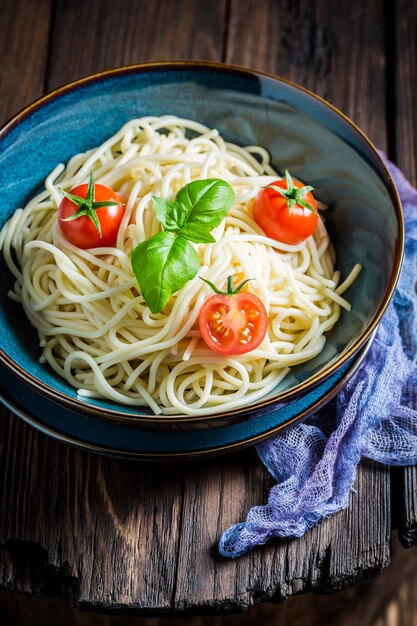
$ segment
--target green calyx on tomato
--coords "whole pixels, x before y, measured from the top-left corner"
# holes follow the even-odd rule
[[[227,296],[231,296],[235,295],[240,292],[245,285],[252,280],[255,280],[252,278],[247,279],[240,283],[234,290],[233,285],[233,277],[232,275],[227,278],[227,290],[223,291],[219,290],[212,282],[200,277],[200,279],[210,286],[213,291],[217,294]]]
[[[65,197],[59,208],[59,219],[63,230],[70,242],[81,247],[92,247],[98,243],[95,241],[88,245],[88,241],[82,242],[86,245],[81,245],[74,240],[80,240],[79,236],[71,237],[71,231],[75,232],[80,227],[74,228],[66,228],[62,223],[70,222],[84,218],[84,223],[90,219],[97,232],[100,239],[103,237],[102,223],[97,214],[97,209],[119,206],[123,204],[119,197],[110,189],[101,185],[95,184],[93,173],[91,171],[88,186],[82,185],[75,188],[69,193],[61,189],[60,190]],[[115,236],[110,238],[115,240],[123,211],[116,211],[117,219],[112,221],[118,222]],[[96,201],[96,196],[97,192],[102,192],[98,195],[102,197],[108,193],[108,199],[104,197],[101,201]],[[70,209],[71,214],[64,216],[64,213],[68,213]],[[107,232],[104,237],[108,239]],[[67,205],[69,201],[72,205]]]
[[[202,278],[216,293],[205,301],[199,313],[199,325],[201,336],[209,348],[222,355],[240,355],[251,351],[258,347],[265,337],[268,326],[267,313],[265,307],[259,297],[252,293],[242,291],[243,286],[253,278],[245,280],[233,290],[233,276],[228,276],[227,291],[221,291],[212,283]]]
[[[284,244],[295,245],[304,241],[313,233],[318,221],[317,204],[311,192],[314,188],[304,185],[291,177],[286,169],[284,179],[278,180],[260,190],[255,200],[253,208],[253,216],[255,221],[263,230],[266,236]]]
[[[318,215],[317,209],[304,199],[308,193],[314,190],[314,187],[308,185],[299,187],[295,185],[293,179],[287,170],[285,170],[285,177],[287,186],[286,189],[280,187],[274,184],[266,186],[269,188],[277,192],[286,200],[290,215],[295,204],[308,210],[317,215]]]

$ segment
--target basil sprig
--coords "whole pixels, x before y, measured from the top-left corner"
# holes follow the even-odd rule
[[[228,183],[220,179],[208,179],[190,182],[179,190],[174,201],[153,196],[156,217],[161,223],[164,230],[137,245],[132,254],[131,259],[132,268],[138,282],[142,296],[152,313],[157,313],[163,310],[172,294],[181,288],[198,273],[200,265],[198,256],[190,241],[196,243],[211,243],[216,241],[210,231],[220,224],[229,210],[234,198],[234,192]]]

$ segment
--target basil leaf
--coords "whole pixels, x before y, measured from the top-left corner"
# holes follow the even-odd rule
[[[154,313],[160,312],[166,305],[172,294],[184,286],[186,282],[196,275],[200,266],[198,255],[189,241],[197,243],[211,243],[216,242],[210,231],[221,223],[231,205],[235,194],[228,183],[219,179],[208,179],[191,182],[180,189],[174,202],[155,196],[153,198],[155,214],[165,230],[136,246],[131,257],[132,268],[138,282],[141,293],[150,310]]]
[[[209,232],[214,228],[219,225],[229,210],[235,195],[231,187],[226,181],[219,179],[208,179],[194,181],[186,185],[180,189],[176,196],[175,202],[180,205],[183,211],[183,217],[180,225],[180,235],[187,231],[183,227],[197,224],[204,228]]]
[[[191,244],[185,239],[171,232],[163,231],[153,236],[149,239],[137,245],[132,254],[131,259],[132,268],[138,282],[141,293],[152,313],[157,313],[163,310],[172,294],[184,286],[186,282],[196,275],[200,267],[198,256]]]
[[[180,226],[183,211],[181,207],[175,202],[170,201],[160,197],[153,196],[152,199],[153,199],[155,214],[159,222],[163,225],[164,229],[170,231],[177,230]]]
[[[214,243],[216,240],[205,227],[197,223],[191,223],[186,225],[180,229],[179,234],[183,237],[195,243]]]

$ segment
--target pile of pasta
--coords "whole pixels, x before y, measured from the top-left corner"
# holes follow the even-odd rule
[[[155,414],[210,415],[249,404],[272,392],[293,366],[320,354],[326,341],[325,333],[336,324],[342,307],[349,310],[351,305],[341,296],[361,271],[358,264],[344,282],[335,267],[335,254],[321,216],[313,235],[299,245],[287,245],[267,237],[253,219],[253,203],[260,189],[281,177],[272,169],[267,151],[259,146],[240,147],[227,142],[215,131],[193,121],[170,116],[133,119],[98,148],[73,157],[66,166],[59,164],[45,181],[45,189],[22,209],[17,210],[1,231],[0,242],[7,265],[16,278],[10,297],[22,304],[28,318],[39,334],[41,360],[76,388],[80,398],[97,397],[136,407],[149,406]],[[162,230],[155,216],[152,195],[172,199],[180,188],[195,179],[220,178],[230,183],[236,195],[233,205],[223,222],[213,232],[216,243],[194,245],[202,265],[199,274],[171,297],[162,313],[152,314],[143,299],[131,268],[130,255],[137,244]],[[240,356],[224,356],[211,351],[201,339],[197,321],[201,305],[212,293],[200,276],[223,288],[232,273],[236,283],[252,277],[246,288],[260,297],[268,312],[268,331],[259,348]],[[68,191],[87,180],[92,170],[96,182],[113,188],[127,204],[115,246],[83,250],[68,243],[57,225],[57,209],[62,199],[61,189]]]

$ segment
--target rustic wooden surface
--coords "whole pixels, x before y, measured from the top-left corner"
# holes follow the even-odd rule
[[[394,158],[413,185],[417,185],[417,118],[416,114],[417,56],[417,39],[416,35],[417,15],[417,3],[403,0],[398,3],[395,24],[391,37],[395,35],[395,54],[392,67],[395,82],[391,97],[391,109],[394,121],[394,126],[392,131]],[[401,491],[399,497],[401,505],[399,509],[399,526],[400,538],[404,546],[409,547],[417,544],[417,467],[404,468],[400,473],[399,480]],[[409,390],[415,394],[417,390]]]
[[[63,600],[69,605],[100,612],[129,612],[133,615],[177,615],[181,613],[215,613],[244,609],[263,600],[279,601],[302,591],[334,592],[379,572],[390,563],[391,513],[391,471],[375,464],[362,463],[348,509],[296,540],[272,543],[232,562],[219,558],[214,547],[223,529],[243,518],[251,506],[265,501],[271,480],[251,450],[209,461],[163,465],[146,465],[100,458],[51,440],[3,410],[0,427],[0,587]],[[0,0],[2,15],[0,22],[0,115],[2,121],[43,92],[96,70],[152,60],[193,58],[232,62],[269,71],[296,81],[328,99],[359,124],[377,146],[389,152],[406,170],[414,168],[416,152],[414,110],[416,95],[415,57],[409,61],[416,25],[415,10],[408,20],[398,19],[390,3],[338,1],[195,0],[123,0]],[[415,472],[404,471],[400,480],[407,505],[401,509],[402,529],[416,527]],[[402,0],[405,10],[413,3]]]
[[[415,592],[417,581],[417,549],[406,551],[401,548],[394,535],[392,564],[377,577],[363,582],[332,596],[308,593],[293,597],[278,605],[267,603],[257,604],[244,613],[208,617],[199,616],[169,619],[127,617],[81,612],[55,600],[34,598],[15,593],[0,592],[0,612],[7,626],[164,626],[168,623],[173,626],[279,626],[286,624],[293,626],[417,626],[417,596]]]

